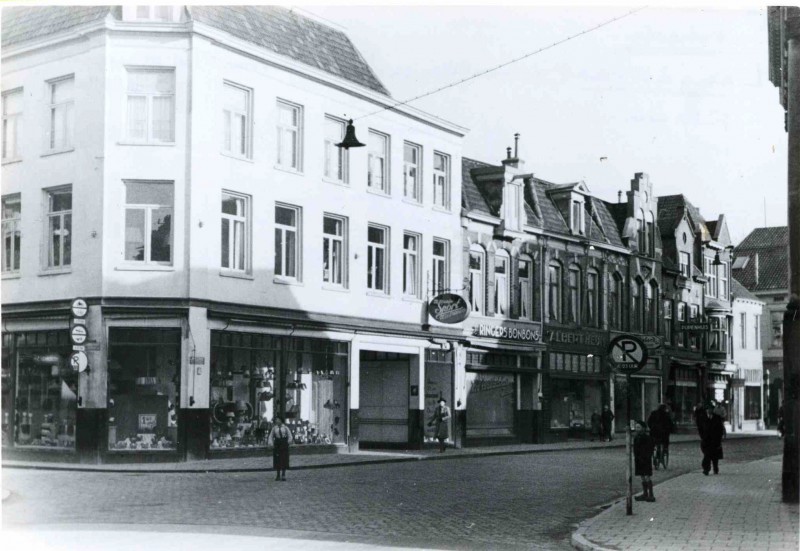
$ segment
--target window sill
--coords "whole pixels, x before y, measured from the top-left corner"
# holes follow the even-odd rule
[[[421,202],[411,199],[407,198],[403,198],[403,202],[410,205],[417,207],[421,207],[420,208],[424,206]]]
[[[304,286],[303,282],[295,279],[290,279],[279,276],[275,276],[273,279],[274,284],[288,285],[297,286]]]
[[[46,276],[66,274],[73,272],[71,266],[69,267],[57,268],[47,269],[43,269],[39,271],[38,276]]]
[[[434,205],[431,210],[438,212],[446,214],[452,214],[452,210],[449,208],[441,207],[443,206]]]
[[[2,164],[3,166],[22,162],[23,159],[20,157],[14,157],[16,158],[11,158],[2,160]]]
[[[302,170],[293,169],[288,167],[281,166],[276,164],[273,168],[278,171],[298,176],[304,176],[304,174]]]
[[[177,142],[155,142],[139,141],[121,140],[117,142],[117,145],[124,146],[144,146],[167,147],[175,147]]]
[[[134,265],[128,264],[126,265],[120,265],[115,267],[115,271],[140,271],[163,272],[171,272],[175,271],[174,266],[145,264],[139,265]]]
[[[324,177],[322,178],[323,182],[343,187],[350,189],[352,189],[348,182],[346,182],[342,180],[337,180],[329,178]]]
[[[254,280],[254,276],[250,273],[237,271],[233,270],[221,269],[219,273],[220,277],[226,277],[240,279],[250,280]]]
[[[321,288],[324,290],[329,291],[344,293],[349,293],[350,291],[349,289],[343,286],[330,284],[323,284]]]
[[[403,301],[414,303],[421,303],[424,301],[416,296],[404,295],[402,298]]]
[[[48,151],[40,155],[40,157],[46,157],[63,154],[68,153],[75,151],[74,146],[73,148],[69,148],[65,149]]]
[[[377,196],[382,198],[391,199],[391,195],[387,192],[382,191],[369,187],[365,190],[369,193]]]
[[[366,295],[371,297],[389,299],[391,298],[391,295],[387,293],[378,291],[370,290],[371,291],[367,291]]]
[[[6,279],[17,279],[21,278],[21,273],[18,271],[14,272],[8,272],[2,273],[2,274],[1,278],[5,280]]]
[[[248,157],[237,155],[223,151],[222,152],[221,150],[220,155],[233,159],[245,162],[252,164],[254,164],[254,163],[253,159]]]

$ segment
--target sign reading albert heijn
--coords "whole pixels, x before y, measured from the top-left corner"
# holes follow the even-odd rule
[[[620,335],[610,341],[608,349],[608,360],[614,367],[618,371],[624,374],[629,374],[637,372],[647,363],[648,357],[647,347],[642,340],[632,335]]]
[[[444,293],[436,296],[431,299],[428,307],[428,312],[431,318],[438,322],[448,324],[453,324],[462,322],[469,316],[470,308],[465,299],[459,295],[451,293]]]

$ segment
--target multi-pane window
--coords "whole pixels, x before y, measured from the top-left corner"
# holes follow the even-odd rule
[[[599,323],[598,304],[598,284],[599,278],[598,273],[591,269],[587,274],[586,305],[586,320],[589,325],[593,327],[597,327]]]
[[[741,312],[740,315],[740,326],[741,346],[742,350],[747,348],[747,332],[746,313]]]
[[[782,347],[783,325],[783,313],[780,311],[774,311],[770,313],[770,317],[772,329],[772,347],[777,348]]]
[[[708,335],[708,351],[719,352],[727,352],[727,322],[726,318],[718,316],[710,316],[710,329]]]
[[[368,137],[368,188],[385,193],[389,193],[388,165],[389,137],[383,134],[370,130]]]
[[[728,300],[728,263],[724,262],[719,266],[719,288],[718,297],[724,300]]]
[[[647,217],[645,229],[647,238],[647,242],[648,254],[652,257],[655,253],[655,227],[654,218],[652,212],[648,212]]]
[[[48,140],[46,148],[49,151],[59,151],[73,148],[74,118],[74,77],[71,76],[48,82]]]
[[[450,158],[445,154],[434,152],[433,181],[434,205],[447,209],[450,209]]]
[[[21,199],[19,194],[2,197],[2,222],[3,244],[3,254],[2,273],[14,273],[20,271],[21,235]]]
[[[72,198],[72,187],[66,187],[47,191],[47,216],[48,220],[47,263],[47,268],[59,268],[71,266]]]
[[[368,227],[367,274],[367,287],[369,290],[388,293],[388,235],[389,229],[384,227],[371,225]]]
[[[672,313],[673,304],[672,300],[667,299],[663,301],[663,312],[664,322],[662,325],[662,331],[664,336],[665,342],[668,346],[672,344],[672,325],[673,311]]]
[[[691,276],[691,257],[690,253],[686,252],[680,252],[679,255],[680,267],[681,275],[687,278]]]
[[[678,347],[684,347],[686,343],[686,333],[683,329],[683,324],[686,320],[686,304],[682,302],[678,303],[677,317],[678,321],[677,342]]]
[[[420,237],[418,234],[406,233],[403,236],[403,293],[408,296],[415,297],[419,297],[420,291]]]
[[[326,116],[324,132],[325,137],[324,142],[324,153],[325,157],[324,174],[325,178],[341,183],[348,183],[348,149],[338,147],[335,145],[343,140],[345,133],[345,123],[332,117]]]
[[[712,297],[716,297],[717,289],[717,267],[711,258],[704,257],[706,282],[705,287],[707,296]]]
[[[347,223],[345,218],[327,214],[323,218],[323,281],[327,284],[346,288],[347,259],[346,242]]]
[[[302,134],[303,110],[301,106],[278,100],[277,147],[277,163],[280,167],[298,171],[302,171]]]
[[[175,74],[173,69],[137,69],[129,68],[127,76],[127,110],[126,139],[138,142],[148,142],[167,143],[174,142],[175,82]]]
[[[641,316],[641,300],[642,282],[636,279],[630,289],[630,308],[631,330],[634,331],[639,331],[642,329]]]
[[[301,223],[301,213],[299,207],[284,205],[276,205],[275,210],[275,263],[274,274],[285,279],[300,280],[300,249],[301,237],[300,233]]]
[[[135,8],[135,16],[137,20],[145,21],[166,22],[170,22],[174,20],[173,7],[174,6],[138,5]]]
[[[658,289],[654,281],[649,282],[651,283],[643,285],[645,294],[643,305],[644,309],[644,326],[645,332],[654,334],[657,333],[657,307]]]
[[[694,332],[690,332],[689,337],[689,346],[693,349],[699,349],[699,338],[698,333]],[[699,311],[699,305],[690,305],[689,316],[692,321],[698,321]]]
[[[432,251],[433,263],[433,293],[437,294],[445,292],[449,287],[449,242],[442,239],[434,238]]]
[[[760,349],[761,347],[760,331],[761,319],[761,315],[757,314],[755,315],[754,330],[754,344],[756,349]]]
[[[421,147],[417,145],[406,142],[404,144],[404,166],[403,170],[404,180],[404,197],[417,202],[421,202]]]
[[[580,320],[581,305],[580,301],[581,297],[581,270],[576,266],[571,266],[568,271],[568,294],[569,302],[568,306],[569,310],[569,317],[568,322],[576,323]]]
[[[517,282],[518,286],[519,314],[520,318],[529,320],[532,319],[532,261],[520,258],[518,262],[518,277]]]
[[[129,262],[139,262],[145,264],[168,264],[172,263],[173,215],[174,191],[172,182],[134,181],[126,181],[125,232],[125,260]]]
[[[583,203],[579,201],[572,201],[571,224],[571,229],[573,233],[580,234],[584,234],[583,217]]]
[[[608,303],[608,308],[609,324],[611,329],[622,329],[622,311],[623,289],[623,281],[621,277],[617,272],[609,276]]]
[[[483,252],[471,250],[469,258],[469,280],[470,284],[469,289],[470,303],[472,311],[478,315],[483,315],[484,311],[484,256]]]
[[[20,155],[19,145],[22,120],[23,102],[23,89],[17,89],[2,94],[2,114],[3,118],[2,141],[2,161],[8,161],[18,159]]]
[[[556,321],[560,320],[561,316],[561,266],[554,263],[548,266],[548,316],[551,321]]]
[[[249,211],[249,197],[229,192],[223,190],[221,204],[221,268],[246,273],[249,269],[250,236]]]
[[[251,125],[251,90],[231,83],[225,82],[223,88],[223,151],[241,157],[250,157]]]
[[[495,265],[494,269],[495,281],[494,306],[494,311],[495,315],[499,316],[508,317],[508,312],[509,294],[508,279],[509,257],[504,251],[498,251],[495,255]]]

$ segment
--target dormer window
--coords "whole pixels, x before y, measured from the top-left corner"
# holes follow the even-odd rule
[[[523,186],[517,181],[512,182],[507,182],[504,187],[503,195],[503,216],[506,229],[514,231],[522,231],[523,221]]]
[[[167,23],[178,21],[177,12],[178,6],[174,6],[168,5],[164,6],[146,5],[135,5],[133,6],[123,6],[123,19],[127,21]]]
[[[584,206],[582,201],[573,200],[571,208],[571,233],[583,235],[585,226],[584,221]]]

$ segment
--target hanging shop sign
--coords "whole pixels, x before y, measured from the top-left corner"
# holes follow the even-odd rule
[[[84,318],[88,312],[88,307],[87,302],[81,298],[77,298],[72,301],[71,306],[71,312],[73,317],[78,318]]]
[[[469,316],[470,308],[465,299],[459,295],[451,293],[444,293],[438,295],[431,299],[428,308],[428,312],[431,318],[440,323],[451,324],[459,323],[463,321]]]
[[[637,372],[647,363],[648,357],[648,352],[645,343],[637,337],[632,335],[620,335],[611,340],[608,349],[608,360],[617,371],[624,374],[629,374]]]
[[[469,328],[469,335],[475,337],[492,338],[502,340],[538,344],[542,342],[542,335],[541,324],[536,323],[520,324],[506,321],[501,323],[497,323],[479,322]]]

